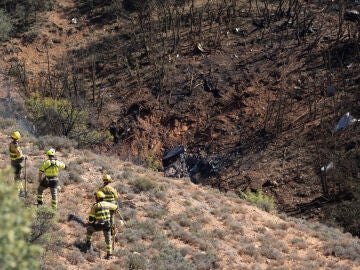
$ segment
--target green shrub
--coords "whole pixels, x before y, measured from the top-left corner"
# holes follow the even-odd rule
[[[52,230],[56,221],[56,210],[46,206],[42,206],[44,207],[38,207],[36,210],[36,216],[32,224],[31,225],[31,232],[30,239],[29,237],[30,242],[33,242],[41,244],[46,244],[47,240],[47,235],[52,232]]]
[[[148,191],[157,187],[157,184],[154,182],[144,177],[139,177],[129,183],[132,187],[135,193],[139,193],[144,191]]]
[[[150,170],[155,171],[157,171],[161,163],[160,161],[156,159],[155,154],[156,153],[152,151],[151,150],[150,155],[146,160],[147,166]]]
[[[41,98],[38,94],[34,94],[26,100],[25,104],[28,115],[28,119],[35,127],[39,135],[64,136],[71,139],[75,139],[81,146],[89,145],[97,143],[103,140],[105,137],[95,130],[91,130],[88,126],[89,118],[88,120],[89,113],[86,108],[82,108],[66,99],[57,99],[49,97]]]
[[[0,173],[0,214],[4,222],[2,222],[0,233],[0,261],[1,269],[40,269],[40,264],[39,257],[42,250],[40,246],[28,242],[27,239],[31,233],[30,226],[32,217],[34,213],[34,209],[25,207],[18,197],[18,193],[15,185],[9,184],[4,180],[9,178],[10,171],[1,170]]]
[[[354,201],[343,202],[335,207],[330,207],[327,213],[328,220],[334,220],[334,223],[341,226],[348,232],[355,236],[360,236],[360,201],[356,200],[352,200]]]
[[[275,206],[274,199],[268,196],[263,194],[262,190],[260,189],[255,192],[253,192],[248,189],[244,191],[246,192],[239,192],[239,196],[249,202],[256,205],[257,206],[261,209],[267,212],[271,212],[271,211],[275,210]]]

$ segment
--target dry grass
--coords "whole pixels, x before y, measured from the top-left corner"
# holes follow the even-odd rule
[[[173,269],[342,269],[360,269],[360,240],[338,230],[319,223],[312,223],[305,220],[289,217],[283,214],[268,213],[240,199],[233,193],[225,194],[211,188],[194,185],[187,179],[175,179],[165,178],[158,173],[131,164],[102,157],[92,153],[69,148],[66,153],[58,152],[60,160],[64,159],[70,168],[60,177],[64,187],[60,193],[58,217],[54,228],[42,242],[47,247],[42,259],[44,269],[170,269],[176,265]],[[73,221],[68,222],[67,215],[73,212],[86,222],[89,209],[94,201],[93,194],[101,183],[101,175],[104,170],[111,171],[115,176],[113,185],[121,195],[121,214],[127,225],[119,228],[116,239],[115,259],[110,262],[103,260],[105,253],[105,242],[101,232],[95,233],[93,239],[94,247],[100,251],[95,257],[82,252],[78,243],[84,243],[86,230],[79,224]],[[28,178],[35,182],[38,166],[44,157],[44,153],[38,153],[37,147],[29,137],[26,149],[32,156],[28,169]],[[29,197],[24,201],[31,206],[36,199],[37,183],[29,183]],[[50,199],[50,193],[47,189],[44,194],[47,204]],[[7,153],[1,153],[2,160],[7,160]],[[116,222],[120,225],[120,217],[116,216]]]

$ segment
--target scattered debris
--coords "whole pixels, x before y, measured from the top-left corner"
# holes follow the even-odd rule
[[[321,171],[326,172],[334,168],[334,164],[335,163],[332,162],[328,163],[326,167],[325,166],[321,167]]]
[[[77,24],[78,22],[77,18],[75,17],[71,19],[71,23],[73,24]]]
[[[332,86],[327,86],[326,89],[326,95],[329,96],[334,96],[335,94],[335,88]]]
[[[347,112],[347,113],[343,115],[336,126],[335,131],[339,131],[344,130],[348,127],[359,121],[352,116],[351,116],[349,112]]]
[[[193,154],[187,153],[184,146],[178,146],[164,152],[163,160],[164,173],[166,177],[171,177],[178,178],[189,177],[195,183],[199,183],[208,178],[216,175],[219,170],[220,166],[220,159],[215,158],[207,159]]]
[[[195,49],[196,52],[199,53],[206,53],[206,51],[203,47],[201,43],[197,43]]]
[[[314,30],[315,29],[310,26],[307,30],[307,32],[311,34],[317,32]]]
[[[171,149],[164,152],[163,159],[162,158],[164,168],[164,172],[166,177],[171,177],[180,178],[188,176],[188,172],[186,164],[184,152],[185,154],[186,150],[184,146],[178,146],[176,147]]]
[[[350,21],[358,21],[360,18],[360,14],[358,10],[352,9],[354,10],[346,10],[344,15],[344,19]]]

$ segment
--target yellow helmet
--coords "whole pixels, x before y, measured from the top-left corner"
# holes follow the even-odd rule
[[[14,131],[11,136],[14,140],[19,140],[21,137],[21,135],[19,131]]]
[[[108,183],[112,181],[112,179],[110,175],[108,174],[103,174],[102,180],[104,181],[102,182]]]
[[[101,191],[97,191],[95,194],[96,198],[99,199],[104,199],[105,198],[105,194]]]
[[[51,148],[46,152],[46,155],[50,156],[54,156],[55,154],[55,149]]]

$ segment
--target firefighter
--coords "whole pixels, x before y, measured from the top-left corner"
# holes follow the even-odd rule
[[[20,196],[22,197],[26,195],[25,194],[24,188],[22,183],[21,174],[22,168],[24,167],[23,163],[26,158],[27,160],[27,156],[23,155],[22,151],[19,145],[19,140],[21,139],[21,135],[19,131],[14,131],[11,136],[12,140],[9,145],[9,149],[11,164],[12,167],[14,172],[14,180],[17,186],[18,191]]]
[[[110,175],[108,174],[103,174],[102,178],[103,182],[103,186],[98,189],[98,191],[102,191],[105,195],[104,201],[105,201],[118,205],[117,200],[119,196],[118,193],[110,184],[112,181],[112,179]],[[111,226],[111,235],[114,236],[115,232],[115,220],[114,216],[115,216],[113,211],[111,211],[110,214],[111,214],[110,218]]]
[[[50,188],[52,198],[51,202],[51,206],[56,209],[58,204],[57,192],[58,186],[58,177],[59,169],[65,169],[66,165],[60,161],[55,158],[55,149],[51,148],[46,153],[48,159],[42,163],[39,169],[38,179],[39,183],[37,194],[37,201],[38,205],[43,205],[43,192],[46,188]]]
[[[110,175],[108,174],[103,174],[102,178],[103,184],[103,186],[99,188],[99,191],[102,191],[105,195],[104,201],[110,202],[116,204],[117,204],[117,200],[119,196],[117,191],[113,187],[109,185],[112,181],[112,179]]]
[[[89,214],[87,230],[86,241],[86,250],[92,250],[91,242],[93,233],[99,231],[103,231],[104,236],[105,238],[107,255],[106,255],[105,259],[112,259],[112,246],[111,231],[110,212],[114,212],[118,210],[118,205],[105,201],[104,200],[106,196],[102,191],[97,191],[95,194],[96,199],[96,203],[92,207]]]

